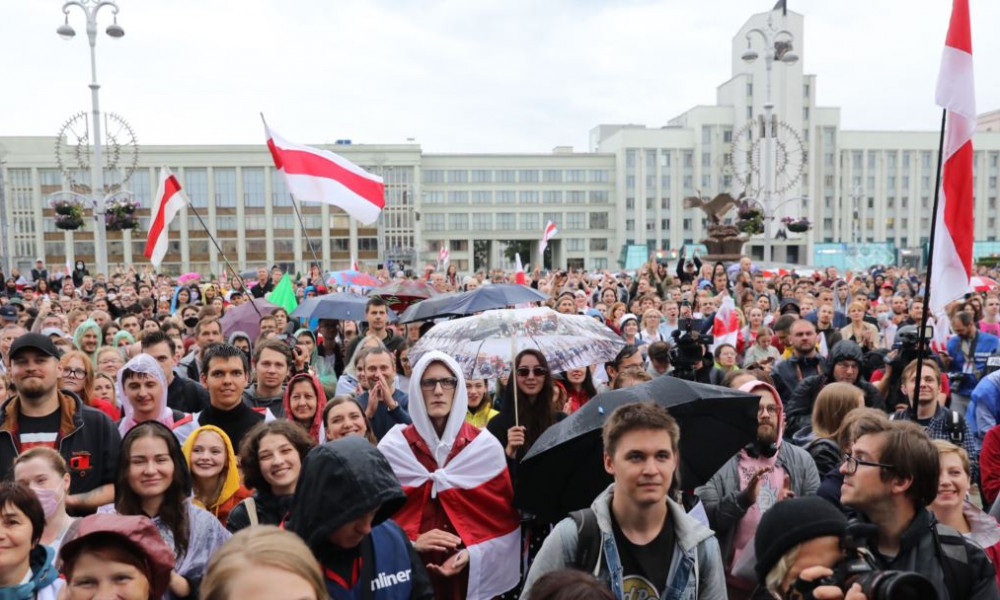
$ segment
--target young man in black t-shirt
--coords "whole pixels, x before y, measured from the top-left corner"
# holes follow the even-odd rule
[[[594,574],[611,589],[617,598],[657,598],[665,596],[712,600],[726,598],[723,566],[718,543],[710,529],[686,513],[681,505],[670,498],[670,493],[675,490],[674,475],[678,465],[679,426],[664,408],[649,403],[636,403],[620,407],[611,414],[603,429],[605,469],[614,477],[614,483],[596,498],[589,509],[561,521],[547,538],[532,565],[523,589],[522,598],[530,597],[531,586],[545,573],[567,567],[574,567]],[[595,545],[601,550],[592,556],[583,550]]]

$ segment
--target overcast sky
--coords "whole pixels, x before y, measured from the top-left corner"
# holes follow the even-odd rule
[[[586,150],[588,130],[599,123],[640,123],[657,126],[697,104],[714,104],[716,87],[731,76],[730,49],[733,35],[752,13],[770,10],[774,0],[276,0],[118,0],[125,37],[115,41],[102,33],[111,20],[110,10],[101,11],[97,50],[102,109],[119,113],[135,127],[140,144],[219,143],[262,143],[263,133],[257,112],[263,111],[272,127],[288,139],[307,144],[350,138],[356,143],[400,143],[414,137],[427,152],[547,152],[559,144]],[[817,74],[816,100],[820,106],[841,106],[844,129],[934,130],[941,114],[933,103],[934,87],[951,4],[948,0],[789,0],[790,9],[805,15],[805,37],[798,45],[806,73]],[[82,13],[74,7],[69,16],[78,36],[67,43],[54,33],[62,21],[61,0],[4,0],[0,36],[3,76],[0,98],[0,135],[53,135],[71,113],[90,109],[88,50]],[[994,0],[971,0],[978,112],[1000,109],[1000,4]]]

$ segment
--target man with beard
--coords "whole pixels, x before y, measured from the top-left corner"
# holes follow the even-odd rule
[[[733,567],[752,541],[762,515],[775,503],[789,498],[815,494],[820,482],[814,461],[805,450],[792,444],[782,443],[783,420],[781,400],[775,388],[765,382],[753,380],[740,386],[739,390],[759,396],[757,440],[738,452],[704,485],[695,490],[704,505],[711,526],[719,540],[726,573],[728,599],[749,598],[756,582],[733,575]]]
[[[816,325],[805,319],[796,319],[788,330],[788,342],[792,347],[792,355],[787,359],[777,364],[773,372],[775,386],[784,400],[790,399],[793,389],[804,379],[823,372],[824,360],[817,352],[817,338]],[[776,324],[775,331],[779,329]]]
[[[65,505],[69,511],[80,514],[92,513],[101,505],[113,502],[115,481],[121,439],[117,430],[105,414],[86,405],[74,395],[59,390],[58,384],[62,371],[59,361],[59,352],[49,337],[38,333],[27,333],[15,339],[10,349],[10,381],[17,387],[17,393],[6,402],[0,412],[0,473],[9,475],[17,455],[33,447],[43,446],[57,450],[64,458],[69,469],[70,486]]]

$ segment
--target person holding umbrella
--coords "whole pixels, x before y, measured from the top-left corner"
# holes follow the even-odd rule
[[[651,403],[641,402],[620,406],[611,414],[603,428],[604,467],[615,481],[596,498],[589,509],[578,511],[559,522],[546,540],[532,565],[524,586],[523,598],[532,598],[533,586],[546,574],[568,566],[595,574],[619,599],[635,597],[652,598],[670,597],[714,600],[726,597],[723,565],[718,543],[711,530],[689,515],[670,495],[680,487],[674,473],[678,467],[680,432],[678,424],[664,408]]]

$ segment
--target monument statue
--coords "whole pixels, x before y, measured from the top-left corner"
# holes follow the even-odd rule
[[[682,205],[686,208],[699,208],[704,211],[708,218],[708,236],[699,242],[706,246],[708,252],[703,258],[710,261],[738,261],[742,254],[743,245],[747,239],[734,224],[723,224],[722,220],[727,213],[739,204],[745,195],[745,191],[737,198],[733,198],[729,193],[721,193],[710,200],[706,197],[701,197],[699,189],[698,195],[685,198]]]

